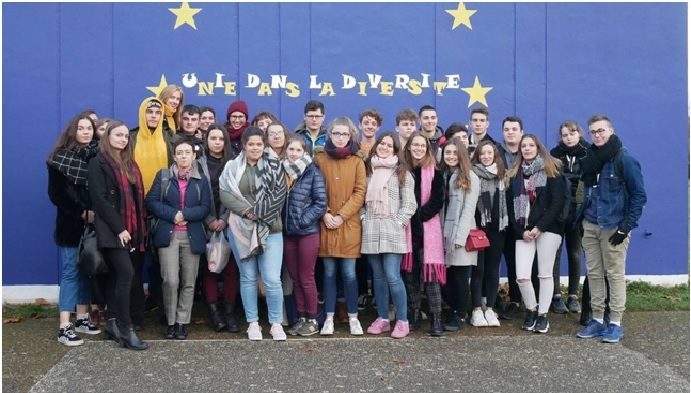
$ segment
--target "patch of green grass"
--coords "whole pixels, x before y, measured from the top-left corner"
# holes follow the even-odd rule
[[[672,287],[665,287],[652,285],[648,283],[640,281],[627,282],[627,298],[626,307],[627,311],[689,311],[689,286],[686,284],[677,285]]]
[[[54,305],[26,304],[20,305],[3,305],[2,314],[2,319],[14,318],[18,317],[22,319],[36,318],[57,317],[58,315],[57,307]]]

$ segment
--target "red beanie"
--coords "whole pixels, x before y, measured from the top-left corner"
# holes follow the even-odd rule
[[[243,101],[242,100],[238,100],[231,103],[231,104],[228,108],[226,118],[227,121],[231,120],[230,119],[230,117],[233,112],[240,112],[244,114],[247,119],[249,119],[248,110],[247,104]]]

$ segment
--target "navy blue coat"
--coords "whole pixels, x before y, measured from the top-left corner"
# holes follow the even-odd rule
[[[323,175],[316,165],[313,163],[308,166],[303,174],[297,179],[289,190],[286,199],[285,207],[283,210],[283,230],[285,235],[292,236],[303,236],[312,234],[320,231],[319,221],[326,211],[327,207],[327,200],[326,189]]]
[[[174,228],[174,217],[179,210],[180,198],[179,183],[172,169],[162,169],[157,173],[152,186],[146,197],[146,205],[148,212],[158,219],[158,223],[152,235],[152,245],[157,248],[169,247]],[[208,240],[204,226],[204,221],[209,214],[211,203],[210,189],[207,178],[199,173],[195,166],[188,179],[188,184],[185,195],[185,208],[181,211],[187,222],[187,230],[190,241],[190,247],[193,254],[202,254],[206,252],[206,245]],[[170,184],[161,201],[162,186],[161,173],[169,170],[170,178]]]

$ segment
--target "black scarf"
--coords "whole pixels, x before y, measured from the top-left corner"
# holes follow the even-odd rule
[[[87,173],[88,175],[88,161],[95,156],[98,150],[98,143],[92,140],[89,144],[76,147],[71,150],[60,150],[54,155],[49,164],[65,176],[76,185],[83,186],[88,186]]]
[[[594,144],[591,145],[587,151],[587,156],[580,161],[583,182],[585,186],[591,187],[596,185],[598,177],[604,164],[605,163],[613,159],[617,153],[622,147],[622,143],[616,134],[612,134],[607,142],[603,146],[599,147]]]

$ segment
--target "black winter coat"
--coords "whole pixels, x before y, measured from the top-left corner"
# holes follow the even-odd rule
[[[292,236],[306,236],[320,231],[320,219],[325,214],[327,207],[327,200],[326,189],[323,175],[316,165],[313,163],[308,166],[303,174],[296,180],[288,191],[284,208],[282,213],[283,217],[283,231],[285,235]]]
[[[90,201],[88,187],[76,185],[72,182],[63,174],[55,168],[48,164],[48,194],[51,201],[57,208],[57,212],[54,236],[55,243],[59,246],[64,247],[78,247],[84,228],[85,223],[81,216],[85,210],[90,210]]]
[[[550,232],[559,235],[563,235],[564,229],[564,223],[558,220],[565,200],[564,197],[564,181],[561,175],[552,178],[548,176],[546,186],[536,188],[536,197],[531,207],[526,228],[521,227],[517,222],[514,211],[514,190],[520,185],[516,182],[523,181],[523,179],[517,179],[520,174],[510,179],[510,184],[507,191],[507,210],[509,218],[509,222],[516,240],[521,240],[525,230],[531,231],[535,226],[542,232]]]
[[[119,184],[115,179],[115,175],[100,151],[94,158],[89,161],[89,193],[92,203],[92,209],[95,213],[95,221],[94,225],[96,230],[99,248],[124,248],[117,235],[126,229],[124,220],[120,213],[124,198],[122,192],[132,192],[132,189],[128,190],[121,190]],[[146,211],[144,206],[136,205],[137,215],[145,215]],[[145,239],[133,239],[131,244],[138,244]],[[136,204],[138,199],[134,198]],[[143,230],[138,231],[141,234]]]

